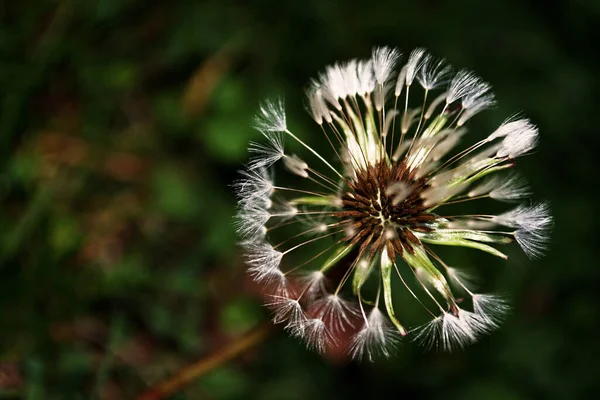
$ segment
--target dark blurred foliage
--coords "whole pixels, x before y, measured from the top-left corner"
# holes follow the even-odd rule
[[[136,0],[0,2],[0,397],[37,399],[132,398],[149,386],[229,342],[268,317],[244,274],[230,221],[236,205],[229,187],[240,165],[247,160],[246,143],[260,136],[248,126],[261,98],[285,94],[291,121],[309,142],[323,148],[320,134],[304,111],[303,88],[327,63],[368,55],[373,45],[392,45],[408,50],[421,45],[459,67],[471,68],[494,85],[500,106],[473,119],[470,139],[482,136],[509,115],[520,110],[540,126],[541,144],[538,153],[519,162],[519,169],[531,182],[537,199],[550,199],[557,220],[552,245],[545,259],[530,262],[513,246],[507,264],[460,248],[451,252],[452,262],[480,270],[489,287],[514,298],[514,312],[500,331],[461,352],[438,354],[405,342],[392,359],[360,364],[314,354],[282,332],[230,364],[217,368],[173,399],[449,398],[456,399],[596,398],[600,384],[600,330],[598,237],[593,230],[598,217],[599,85],[600,2],[593,0],[562,1],[372,1],[358,2],[309,0],[295,2],[211,0],[155,2]]]

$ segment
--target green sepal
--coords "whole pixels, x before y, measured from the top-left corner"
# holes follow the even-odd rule
[[[392,260],[388,257],[387,251],[383,250],[381,254],[381,272],[383,284],[384,294],[384,300],[388,316],[392,322],[403,336],[407,334],[407,330],[396,318],[393,306],[392,296],[391,279],[391,275],[393,264]]]
[[[416,233],[420,240],[427,243],[440,245],[455,246],[474,248],[504,259],[508,258],[505,254],[494,248],[481,242],[505,244],[512,242],[512,239],[498,235],[489,234],[475,231],[459,230],[441,230],[425,233]]]
[[[472,176],[470,172],[453,180],[446,185],[450,187],[460,184],[471,184],[492,173],[503,170],[509,168],[513,166],[512,164],[495,165],[499,163],[497,159],[493,158],[487,158],[477,162],[476,167],[473,167],[472,171],[475,172]]]
[[[358,295],[362,286],[367,280],[372,270],[376,260],[363,259],[358,262],[354,271],[353,280],[353,294]]]
[[[509,168],[513,167],[513,165],[511,164],[504,164],[506,165],[502,165],[490,168],[485,169],[481,171],[464,181],[470,184],[477,181],[491,173],[503,170]]]
[[[339,261],[351,251],[354,246],[353,243],[349,245],[343,245],[336,248],[331,256],[327,260],[320,269],[321,272],[325,272]]]
[[[450,303],[454,303],[454,297],[449,286],[447,281],[443,275],[430,260],[422,246],[413,246],[414,255],[407,251],[404,252],[402,256],[409,265],[416,270],[424,272],[428,280],[443,297]]]
[[[299,197],[291,200],[290,203],[293,205],[305,205],[324,206],[328,206],[335,207],[338,200],[336,197],[330,196],[326,197],[318,196],[302,196],[304,197]]]
[[[448,121],[448,116],[444,115],[439,115],[434,118],[424,131],[421,138],[427,138],[432,137],[441,131],[444,127]]]

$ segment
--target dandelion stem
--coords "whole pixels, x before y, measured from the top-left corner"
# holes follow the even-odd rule
[[[234,341],[228,345],[214,353],[192,364],[182,368],[171,377],[151,387],[137,398],[137,400],[157,400],[164,399],[176,393],[194,381],[205,375],[211,371],[254,347],[267,339],[273,333],[274,328],[271,322],[267,322]]]

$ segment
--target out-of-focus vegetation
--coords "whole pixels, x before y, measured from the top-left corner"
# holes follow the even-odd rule
[[[489,287],[514,297],[514,312],[500,331],[459,353],[437,355],[406,342],[392,359],[360,364],[307,352],[302,344],[282,333],[228,365],[219,367],[173,399],[314,399],[382,397],[467,399],[592,398],[598,393],[600,378],[599,266],[595,228],[600,200],[597,182],[599,138],[597,117],[600,2],[587,0],[573,2],[381,1],[352,5],[344,1],[309,0],[293,2],[211,0],[167,2],[134,0],[5,1],[0,9],[0,397],[38,399],[129,398],[236,337],[267,318],[240,261],[231,222],[235,203],[229,187],[246,155],[247,142],[260,136],[248,126],[260,99],[285,93],[291,121],[317,147],[321,135],[303,111],[303,87],[327,63],[368,55],[373,45],[392,45],[408,50],[423,45],[457,66],[472,68],[495,86],[500,107],[475,118],[470,138],[482,136],[514,111],[522,110],[541,128],[540,152],[521,161],[519,168],[530,181],[538,199],[550,199],[557,220],[552,247],[545,259],[531,262],[514,248],[508,264],[465,250],[453,251],[454,262],[481,270]]]

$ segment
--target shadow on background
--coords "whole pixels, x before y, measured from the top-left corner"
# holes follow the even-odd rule
[[[405,342],[391,359],[357,365],[335,357],[322,357],[305,350],[302,344],[280,333],[260,347],[204,377],[174,399],[315,399],[380,397],[470,399],[593,398],[599,388],[599,340],[597,235],[593,231],[597,217],[598,185],[597,79],[600,3],[590,0],[572,2],[382,1],[351,5],[343,1],[308,0],[296,2],[210,0],[165,2],[103,0],[95,2],[62,1],[8,2],[0,6],[0,316],[0,389],[6,398],[130,398],[187,364],[216,349],[267,318],[251,284],[247,283],[231,223],[235,203],[229,186],[247,155],[247,143],[260,137],[249,125],[261,98],[285,94],[290,121],[314,146],[325,148],[319,132],[304,111],[303,88],[324,66],[339,60],[368,56],[373,45],[397,46],[407,52],[420,45],[456,66],[473,69],[495,87],[499,108],[477,116],[470,138],[481,137],[515,111],[523,111],[541,130],[539,152],[518,162],[538,198],[550,200],[556,220],[552,246],[546,257],[533,263],[513,248],[508,264],[465,250],[455,251],[454,262],[480,269],[490,287],[513,297],[514,312],[501,330],[459,353],[437,354]]]

